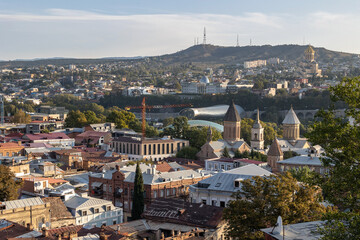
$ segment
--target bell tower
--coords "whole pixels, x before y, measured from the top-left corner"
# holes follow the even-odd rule
[[[237,110],[233,101],[232,101],[225,115],[224,120],[224,140],[231,142],[238,141],[240,141],[241,123],[241,118]]]
[[[257,111],[257,117],[251,130],[251,148],[258,150],[260,149],[264,149],[264,129],[262,126],[259,117],[260,119],[259,108]]]

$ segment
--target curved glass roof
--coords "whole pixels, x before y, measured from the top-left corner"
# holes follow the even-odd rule
[[[216,123],[214,122],[203,120],[188,120],[188,124],[192,127],[210,127],[214,128],[219,131],[222,132],[224,131],[224,126]],[[172,128],[174,126],[170,125],[168,127]]]
[[[184,109],[179,113],[181,116],[185,116],[189,118],[200,117],[206,116],[215,117],[224,117],[229,107],[229,105],[217,105],[213,106],[200,108],[188,108]],[[238,105],[235,105],[237,110],[240,115],[243,115],[245,111],[244,110],[243,108]]]

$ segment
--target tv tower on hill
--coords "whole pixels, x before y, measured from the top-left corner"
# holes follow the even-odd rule
[[[206,28],[204,27],[203,41],[204,46],[206,43]]]
[[[236,47],[239,47],[239,35],[237,33],[237,42]]]

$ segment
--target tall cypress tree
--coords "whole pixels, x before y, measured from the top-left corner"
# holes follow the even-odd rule
[[[133,200],[132,211],[132,215],[131,219],[134,220],[140,219],[142,214],[144,210],[144,189],[143,178],[141,170],[139,164],[139,162],[137,162],[135,177],[134,184],[134,191]]]

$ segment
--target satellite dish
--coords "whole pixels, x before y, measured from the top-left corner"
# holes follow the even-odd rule
[[[120,187],[119,192],[122,193],[123,191],[122,187],[121,189]]]
[[[123,203],[121,203],[120,202],[119,207],[122,207],[123,205]]]

